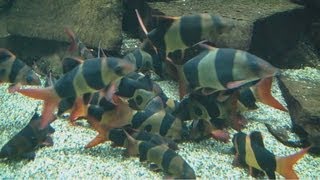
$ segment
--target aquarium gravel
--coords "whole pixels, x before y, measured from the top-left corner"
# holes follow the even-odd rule
[[[76,126],[72,126],[66,119],[58,119],[51,124],[57,131],[52,135],[54,143],[53,147],[45,147],[36,151],[36,158],[32,161],[23,160],[19,161],[10,160],[0,160],[0,179],[42,178],[77,179],[85,179],[94,177],[97,179],[107,178],[118,179],[160,179],[166,176],[165,173],[149,171],[149,164],[145,163],[140,163],[138,158],[133,157],[127,158],[122,156],[123,148],[112,148],[108,142],[91,149],[84,149],[84,147],[97,133],[89,128],[88,124],[83,120],[79,121]],[[209,139],[198,142],[189,142],[179,143],[180,150],[178,152],[194,169],[198,178],[203,179],[240,179],[245,179],[250,178],[248,170],[232,166],[233,156],[231,149],[232,143],[222,143],[218,142],[213,139]],[[1,147],[27,124],[37,107],[39,112],[41,111],[41,101],[36,101],[18,94],[11,94],[7,93],[7,89],[8,85],[0,85],[0,145]],[[273,138],[267,130],[263,123],[268,123],[278,127],[288,127],[291,123],[289,115],[290,114],[273,109],[264,105],[258,104],[260,109],[243,113],[249,122],[247,126],[243,131],[247,133],[254,130],[262,131],[266,148],[270,150],[279,156],[285,156],[297,152],[299,149],[290,148],[283,145]],[[307,155],[296,164],[295,169],[301,179],[314,179],[320,177],[320,158],[312,157],[311,155]],[[320,75],[319,70],[309,68],[299,70],[289,70],[284,73],[288,75],[295,75],[297,79],[309,79],[320,80]],[[177,97],[177,86],[175,82],[171,81],[162,81],[158,83],[163,87],[166,94],[171,97]],[[275,96],[283,102],[278,88],[275,82],[272,91]],[[235,131],[230,129],[231,136]],[[310,77],[311,71],[313,75]]]

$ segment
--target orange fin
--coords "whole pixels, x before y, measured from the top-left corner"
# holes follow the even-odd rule
[[[265,78],[259,81],[257,85],[255,85],[255,93],[260,102],[275,108],[286,112],[288,111],[281,103],[272,96],[271,91],[272,81],[272,77],[268,77],[270,78]]]
[[[16,92],[18,92],[26,96],[38,99],[44,100],[43,108],[40,126],[41,129],[45,128],[51,122],[55,119],[54,112],[59,103],[61,99],[59,97],[55,92],[52,86],[47,88],[39,88],[21,89],[17,89]]]
[[[15,84],[13,84],[8,87],[8,92],[11,93],[17,92],[17,89],[18,91],[21,87],[21,84],[19,83]]]
[[[88,109],[87,105],[84,104],[83,99],[82,97],[77,97],[74,104],[72,111],[69,118],[71,121],[72,122],[76,121],[79,117],[83,117],[87,116],[87,109]]]
[[[108,141],[107,140],[106,136],[104,136],[100,134],[98,135],[85,146],[85,148],[91,148],[96,146],[100,144],[106,142],[104,141]]]
[[[156,18],[163,19],[176,20],[180,19],[180,17],[178,16],[172,16],[158,15],[153,15],[151,16]]]
[[[307,147],[296,153],[288,156],[286,157],[276,157],[276,167],[277,165],[276,172],[285,177],[287,179],[298,179],[298,177],[294,170],[293,169],[293,165],[305,155],[311,147]]]
[[[73,52],[77,49],[77,44],[75,39],[75,35],[73,31],[69,28],[65,28],[64,30],[65,32],[68,36],[71,42],[70,47],[69,46],[68,51]]]
[[[212,138],[216,139],[217,140],[225,143],[229,142],[230,138],[230,136],[228,132],[227,131],[218,129],[219,130],[213,130],[211,133]]]

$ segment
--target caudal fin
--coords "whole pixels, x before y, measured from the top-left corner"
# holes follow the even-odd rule
[[[100,134],[99,134],[84,147],[86,148],[91,148],[96,146],[100,144],[105,142],[106,140],[107,142],[107,136],[104,136]]]
[[[294,164],[306,154],[310,148],[311,147],[307,147],[296,153],[288,156],[286,157],[277,157],[276,160],[276,172],[283,176],[287,179],[298,179],[298,177],[294,170],[293,169]]]
[[[64,30],[65,32],[68,36],[71,42],[70,47],[69,46],[68,51],[73,52],[77,49],[77,44],[75,35],[73,31],[69,28],[65,28]]]
[[[268,77],[270,78],[265,78],[259,81],[255,86],[255,94],[259,100],[260,102],[275,108],[286,112],[287,111],[288,111],[280,102],[273,97],[271,93],[272,79],[274,77]]]
[[[74,123],[78,118],[82,117],[86,117],[88,113],[88,106],[84,103],[83,98],[84,97],[77,97],[73,106],[72,111],[69,118],[72,123]]]
[[[54,112],[59,103],[61,99],[59,97],[55,92],[52,86],[47,88],[39,88],[21,89],[17,89],[16,92],[18,92],[26,96],[31,97],[37,99],[43,100],[44,101],[43,105],[43,109],[42,114],[40,125],[40,129],[43,129],[47,127],[49,123],[55,120]]]

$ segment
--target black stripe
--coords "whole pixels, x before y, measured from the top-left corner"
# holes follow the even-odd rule
[[[256,100],[252,92],[249,88],[244,88],[246,89],[241,89],[240,91],[239,100],[244,106],[250,109],[254,109],[258,108],[256,104]]]
[[[76,92],[74,88],[73,83],[74,78],[77,74],[78,68],[81,66],[77,66],[77,67],[73,69],[60,78],[54,85],[54,88],[56,92],[60,98],[72,97],[76,97]]]
[[[88,111],[88,115],[89,115],[95,118],[97,121],[101,121],[102,117],[102,116],[104,112],[103,108],[102,108],[98,106],[92,105],[93,106],[89,106]]]
[[[26,64],[20,60],[19,59],[15,59],[13,62],[9,76],[9,81],[10,83],[14,83],[16,79],[16,78],[18,75],[20,70],[26,66]]]
[[[150,143],[145,142],[141,142],[139,145],[139,153],[140,161],[142,162],[147,160],[147,154],[150,149],[156,146]]]
[[[167,18],[157,17],[156,20],[158,20],[157,28],[154,29],[147,34],[148,39],[150,39],[152,43],[158,50],[165,51],[166,49],[166,45],[164,39],[164,37],[166,33],[171,26],[174,21],[173,19]]]
[[[169,172],[169,167],[171,162],[174,157],[178,156],[173,150],[169,149],[167,149],[165,153],[163,155],[161,165],[163,169],[165,172]]]
[[[175,117],[168,113],[167,112],[161,122],[160,128],[160,132],[158,133],[162,136],[165,136],[169,130],[172,126],[172,125],[176,119],[175,118]]]
[[[104,111],[110,111],[115,109],[116,107],[116,105],[105,98],[102,98],[99,103],[99,105],[102,109],[103,108]]]
[[[189,85],[192,89],[198,87],[199,85],[199,79],[198,74],[199,68],[198,70],[198,65],[202,59],[204,57],[210,52],[208,51],[204,51],[198,55],[187,62],[183,67],[183,71],[186,78],[189,84]]]
[[[217,100],[217,98],[215,94],[209,95],[210,96],[198,95],[194,94],[193,96],[189,96],[192,98],[201,103],[206,109],[208,113],[211,118],[215,118],[220,116],[220,110],[217,104],[216,98]]]
[[[3,51],[0,51],[0,63],[2,63],[6,61],[12,57],[12,56],[9,52],[9,51],[5,49],[0,49]]]
[[[202,26],[201,25],[201,16],[199,15],[193,15],[189,16],[182,16],[180,22],[180,35],[182,40],[187,47],[191,46],[201,41]]]
[[[237,144],[239,157],[239,162],[243,165],[247,164],[246,163],[245,159],[246,153],[246,134],[242,132],[240,132],[234,135],[234,138],[233,142],[235,147]],[[236,142],[234,142],[235,139]]]
[[[117,146],[122,146],[124,145],[124,141],[125,141],[127,137],[123,130],[124,129],[119,129],[115,128],[110,130],[108,138]]]
[[[141,51],[142,50],[138,49],[136,50],[132,53],[135,59],[135,63],[138,70],[139,69],[143,66],[142,62],[143,64],[143,57],[141,53]]]
[[[276,169],[276,162],[275,155],[266,149],[262,147],[253,141],[251,141],[251,146],[258,164],[261,168],[262,169],[267,172],[274,172]]]
[[[105,85],[103,82],[101,74],[101,59],[91,59],[87,61],[84,61],[82,68],[82,72],[84,79],[85,77],[86,82],[89,86],[90,87],[97,90],[101,89],[106,86]]]
[[[150,111],[139,111],[141,112],[137,112],[133,117],[131,121],[132,127],[133,128],[140,128],[140,127],[144,122],[148,120],[148,118],[154,114],[154,112]]]
[[[250,69],[254,74],[255,72],[255,75],[259,77],[259,72],[265,71],[259,66],[258,62],[262,60],[263,61],[262,59],[252,54],[248,53],[246,53],[246,62],[250,68]]]
[[[218,79],[223,86],[226,87],[228,83],[233,81],[233,75],[232,73],[234,62],[235,55],[237,50],[224,48],[225,49],[219,49],[216,56],[215,63],[216,71]]]
[[[66,98],[63,98],[60,102],[58,106],[58,113],[57,111],[58,116],[62,115],[63,113],[72,108],[72,107],[74,103],[76,98],[74,97],[70,97]]]

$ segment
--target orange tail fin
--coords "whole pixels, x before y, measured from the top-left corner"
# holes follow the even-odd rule
[[[96,146],[106,141],[107,141],[107,137],[100,134],[98,135],[85,146],[85,148],[91,148]]]
[[[52,87],[47,87],[49,88],[38,88],[32,89],[34,88],[26,89],[17,89],[16,91],[26,96],[38,99],[44,100],[43,108],[40,126],[41,129],[45,128],[51,122],[55,119],[54,112],[60,101],[61,100],[59,96],[57,95]]]
[[[283,111],[287,111],[287,109],[277,100],[272,96],[271,91],[272,81],[272,77],[268,77],[270,78],[267,78],[260,80],[256,86],[255,93],[257,97],[260,101],[260,102],[275,108]]]
[[[84,105],[83,98],[81,97],[77,97],[75,102],[71,113],[69,118],[72,123],[74,123],[74,121],[76,121],[79,117],[83,117],[87,116],[87,113],[88,107],[85,103]]]
[[[283,176],[287,179],[298,179],[298,177],[294,170],[293,169],[293,165],[307,153],[310,148],[310,147],[306,148],[305,148],[298,152],[294,154],[290,155],[286,157],[277,157],[276,160],[276,172]]]
[[[76,39],[75,41],[75,36],[74,32],[70,29],[69,28],[65,28],[64,30],[67,35],[69,38],[71,42],[70,47],[69,46],[68,51],[72,52],[76,50],[77,46]]]

